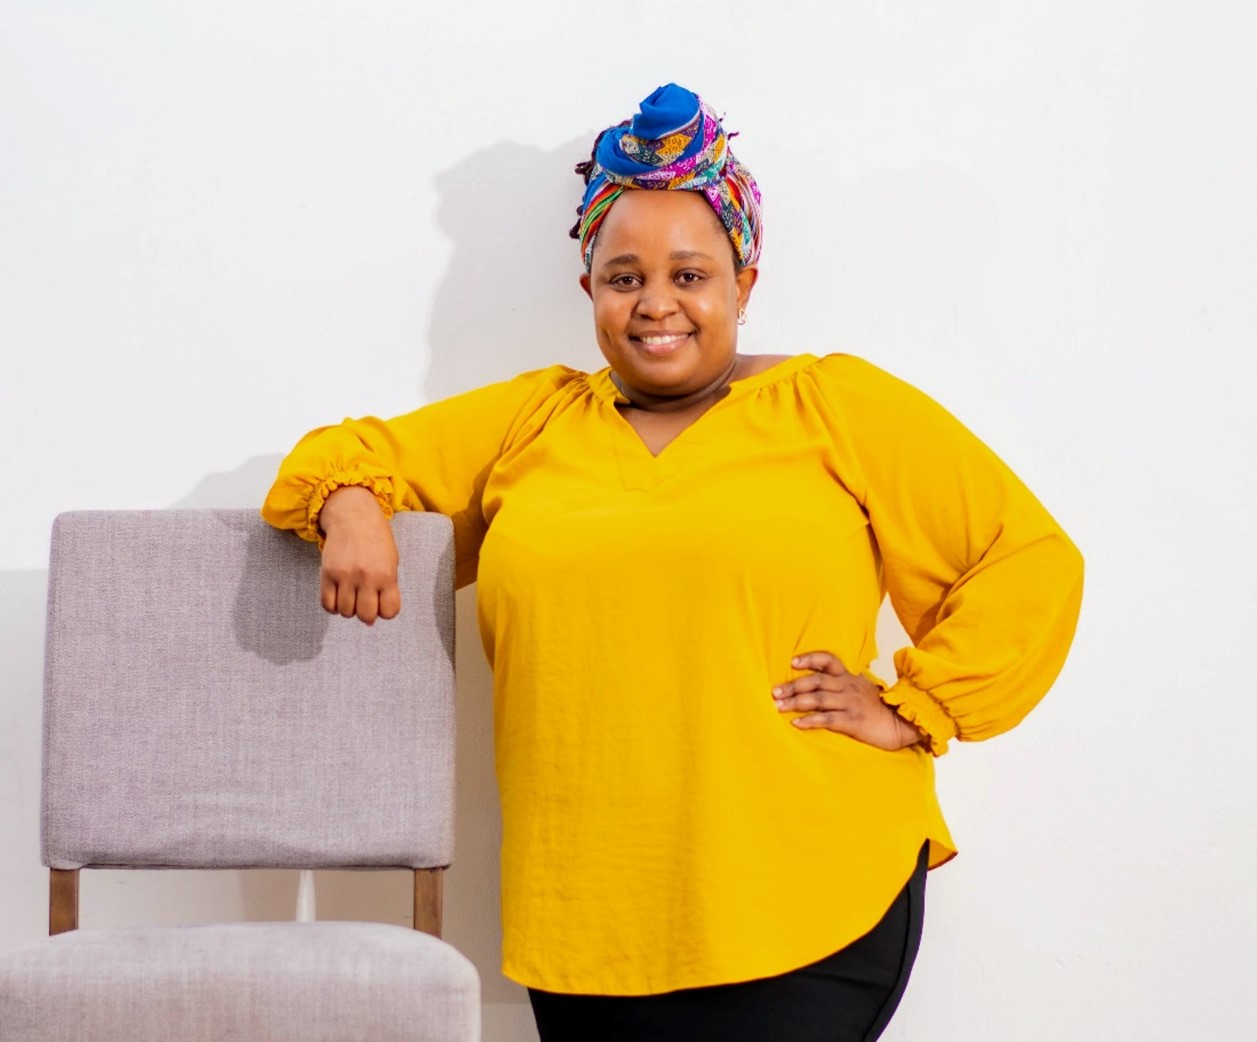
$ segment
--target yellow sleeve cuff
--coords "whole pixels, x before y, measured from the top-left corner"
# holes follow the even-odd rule
[[[949,740],[957,736],[956,723],[939,702],[930,695],[904,679],[900,679],[894,686],[882,692],[883,701],[894,708],[898,714],[925,734],[930,751],[935,757],[945,754]]]
[[[324,536],[319,526],[319,515],[328,497],[336,490],[343,487],[365,487],[374,495],[387,520],[395,513],[391,500],[392,482],[388,478],[370,474],[362,470],[351,470],[334,472],[316,486],[308,501],[306,527],[297,533],[305,540],[317,543],[322,550]]]

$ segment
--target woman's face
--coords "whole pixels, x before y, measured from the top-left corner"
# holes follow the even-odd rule
[[[728,374],[736,352],[738,312],[746,304],[758,273],[750,266],[735,274],[731,241],[705,197],[689,191],[627,190],[615,201],[598,231],[590,273],[581,277],[581,284],[592,299],[598,344],[609,365],[629,388],[657,396],[682,397],[704,389]]]

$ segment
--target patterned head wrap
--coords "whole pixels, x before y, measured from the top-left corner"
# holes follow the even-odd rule
[[[592,163],[577,167],[587,177],[587,185],[573,236],[579,239],[586,271],[590,270],[597,233],[612,203],[628,188],[697,191],[705,196],[728,233],[741,266],[756,264],[762,248],[761,194],[749,170],[733,157],[726,134],[713,110],[693,93],[672,83],[659,88],[641,103],[639,113],[628,123],[604,131],[597,140]]]

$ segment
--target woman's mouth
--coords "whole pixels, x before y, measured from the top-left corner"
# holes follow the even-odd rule
[[[648,354],[657,356],[669,354],[679,348],[689,337],[690,333],[673,333],[671,334],[660,334],[645,336],[631,336],[630,339]]]

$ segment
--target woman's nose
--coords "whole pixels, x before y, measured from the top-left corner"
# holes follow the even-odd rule
[[[637,301],[636,310],[641,316],[653,319],[660,318],[674,313],[677,309],[675,297],[664,288],[651,288],[642,292]]]

